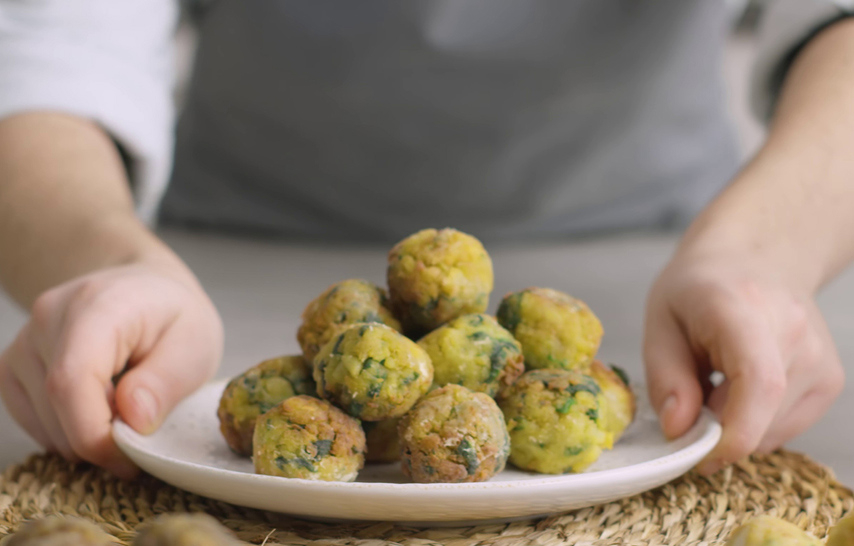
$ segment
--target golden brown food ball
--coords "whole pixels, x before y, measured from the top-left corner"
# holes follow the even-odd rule
[[[45,518],[29,522],[21,528],[7,540],[3,542],[3,546],[113,546],[120,543],[116,539],[107,534],[95,524],[81,518],[56,516],[50,516]]]
[[[402,322],[406,332],[417,336],[430,331],[450,320],[464,314],[484,312],[487,307],[490,293],[493,287],[493,272],[491,259],[481,243],[476,238],[453,229],[424,229],[399,242],[390,250],[387,276],[392,307],[396,315]]]
[[[587,372],[597,383],[601,389],[600,410],[600,426],[607,431],[613,433],[614,443],[619,439],[634,419],[636,411],[636,401],[635,396],[629,384],[629,378],[623,370],[613,365],[609,367],[598,360],[594,360]]]
[[[498,322],[511,333],[521,343],[527,367],[536,369],[559,368],[571,370],[586,368],[597,353],[603,333],[602,325],[596,316],[583,302],[557,290],[533,287],[506,295],[501,302],[497,314]]]
[[[428,394],[406,415],[401,419],[400,430],[402,453],[402,468],[405,475],[417,483],[452,483],[485,481],[501,471],[505,466],[510,448],[510,442],[505,421],[500,410],[494,400],[486,394],[473,392],[459,385],[449,384]]]
[[[367,421],[379,421],[398,417],[406,413],[429,388],[433,378],[433,369],[429,356],[421,347],[395,330],[382,324],[371,323],[351,326],[325,345],[315,359],[314,372],[318,395],[344,409],[351,415]]]
[[[820,546],[821,542],[793,524],[771,516],[759,516],[750,520],[733,531],[727,542],[727,546]]]
[[[350,324],[376,322],[385,324],[399,331],[401,326],[388,307],[388,298],[384,289],[364,280],[351,279],[334,284],[307,305],[302,314],[302,323],[297,332],[297,338],[306,360],[312,362],[320,348]]]
[[[827,542],[827,546],[854,546],[854,514],[850,514],[838,521],[836,525],[831,528]]]
[[[160,516],[151,523],[144,526],[138,533],[133,542],[133,546],[237,546],[241,544],[232,533],[211,516],[199,513],[193,514],[173,514]]]
[[[252,437],[257,418],[291,396],[302,394],[313,395],[316,391],[311,368],[300,355],[280,357],[264,361],[231,380],[226,387],[221,397],[218,412],[220,429],[230,448],[239,454],[248,456],[252,454]]]
[[[477,392],[483,392],[495,398],[501,388],[505,388],[514,382],[524,371],[524,361],[520,345],[507,330],[500,326],[493,317],[483,314],[470,314],[456,318],[423,337],[418,343],[430,356],[434,370],[433,387],[439,387],[449,384],[458,384]]]
[[[603,449],[612,447],[613,435],[602,428],[599,402],[601,390],[593,379],[576,371],[553,369],[543,369],[525,372],[498,401],[506,419],[511,439],[510,462],[521,469],[550,474],[556,474],[582,471],[598,459]]]
[[[364,421],[362,425],[366,435],[367,449],[366,462],[371,463],[390,463],[400,460],[400,447],[398,427],[400,419],[396,418],[375,422]]]
[[[291,478],[332,481],[353,481],[364,464],[366,446],[365,435],[358,421],[327,402],[309,396],[301,395],[288,398],[278,406],[258,418],[254,435],[254,463],[256,473]]]

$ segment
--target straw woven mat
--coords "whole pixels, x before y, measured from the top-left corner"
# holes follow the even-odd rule
[[[8,468],[0,477],[0,538],[12,533],[26,520],[56,513],[81,516],[95,522],[124,545],[132,541],[137,526],[159,514],[168,512],[201,511],[215,516],[243,540],[255,544],[287,544],[313,546],[432,546],[438,544],[453,546],[518,546],[658,544],[677,545],[723,544],[733,528],[750,517],[764,513],[782,517],[823,538],[829,526],[854,507],[852,492],[836,482],[830,471],[801,454],[782,451],[768,456],[758,456],[707,479],[692,473],[658,489],[617,502],[538,520],[457,528],[414,529],[387,523],[320,524],[234,506],[193,495],[145,475],[133,482],[122,482],[91,466],[69,464],[54,456],[36,455],[23,464]]]

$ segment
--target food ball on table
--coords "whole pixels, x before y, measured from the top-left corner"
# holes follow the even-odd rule
[[[533,287],[506,295],[501,301],[497,314],[498,322],[505,328],[521,343],[527,367],[536,369],[559,368],[570,370],[586,368],[597,353],[603,334],[602,324],[585,303],[557,290]]]
[[[498,401],[506,419],[511,441],[510,462],[519,468],[542,473],[555,474],[582,471],[598,459],[603,449],[612,447],[613,435],[602,428],[599,403],[601,390],[593,379],[576,371],[552,369],[526,371],[507,391]]]
[[[727,542],[727,546],[820,546],[821,542],[798,527],[786,521],[770,516],[759,516],[750,520],[733,531]]]
[[[609,367],[595,359],[586,373],[594,379],[601,389],[600,410],[600,426],[612,434],[615,442],[619,439],[634,419],[636,411],[636,401],[635,396],[629,385],[629,378],[623,370],[615,366]]]
[[[97,525],[81,518],[54,516],[49,517],[29,522],[8,539],[3,541],[3,546],[114,546],[119,542],[104,532]]]
[[[283,477],[330,481],[353,481],[364,464],[366,445],[364,433],[358,421],[327,402],[309,396],[301,395],[286,399],[282,404],[259,417],[255,428],[253,461],[257,473]]]
[[[375,422],[365,421],[362,424],[366,437],[367,446],[366,463],[390,463],[400,460],[400,447],[398,427],[400,419],[396,418]]]
[[[427,229],[418,232],[399,242],[390,250],[387,277],[392,307],[407,333],[417,337],[460,315],[485,312],[493,285],[493,272],[491,259],[481,243],[476,238],[453,229]]]
[[[430,356],[434,370],[433,387],[439,387],[449,384],[458,384],[477,392],[482,392],[494,397],[498,394],[499,390],[512,384],[524,371],[524,361],[520,345],[507,330],[500,326],[493,317],[483,314],[469,314],[454,319],[423,337],[418,343]]]
[[[351,326],[327,343],[315,358],[314,373],[318,395],[344,409],[352,416],[368,421],[378,421],[399,417],[408,411],[429,388],[433,378],[433,369],[429,356],[421,347],[395,330],[382,324],[371,323]]]
[[[238,454],[248,456],[252,454],[252,438],[257,418],[289,397],[300,394],[313,395],[316,391],[311,368],[300,355],[280,357],[264,361],[231,380],[226,387],[221,397],[218,412],[220,429],[230,448]]]
[[[133,546],[237,546],[241,544],[232,533],[211,516],[199,513],[192,514],[172,514],[160,516],[140,530],[134,540]]]
[[[417,483],[448,483],[485,481],[501,471],[505,466],[510,448],[510,440],[502,413],[492,398],[485,394],[473,392],[459,385],[450,384],[429,393],[407,414],[400,420],[400,431],[402,454],[402,468],[405,475]]]
[[[376,322],[385,324],[397,330],[401,329],[400,323],[392,314],[388,306],[388,298],[384,289],[364,280],[352,279],[334,284],[307,305],[302,314],[302,322],[297,333],[297,338],[306,360],[312,362],[317,353],[323,345],[349,325],[359,323]]]

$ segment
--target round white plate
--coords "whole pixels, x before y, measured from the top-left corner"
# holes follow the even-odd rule
[[[683,438],[670,442],[666,441],[642,389],[638,389],[639,407],[637,419],[612,451],[607,452],[585,473],[554,476],[529,473],[509,468],[488,482],[459,484],[406,484],[398,465],[367,465],[355,483],[327,482],[254,475],[251,461],[237,456],[229,450],[219,432],[216,410],[225,381],[206,385],[178,406],[157,432],[149,436],[141,435],[119,420],[114,424],[113,435],[120,448],[144,470],[168,483],[200,495],[244,506],[316,519],[400,521],[421,524],[513,519],[551,514],[607,502],[636,494],[664,484],[688,471],[714,447],[721,433],[720,426],[708,411],[704,410],[695,426]]]

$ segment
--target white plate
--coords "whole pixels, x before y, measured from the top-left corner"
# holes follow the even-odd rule
[[[234,455],[227,447],[219,432],[216,410],[225,381],[206,385],[176,408],[158,431],[150,436],[141,435],[119,420],[114,424],[113,435],[120,448],[144,470],[168,483],[200,495],[244,506],[316,519],[402,521],[421,524],[513,519],[551,514],[607,502],[643,492],[668,482],[689,470],[715,446],[721,434],[720,426],[708,411],[704,410],[695,426],[683,438],[666,442],[642,389],[638,389],[639,405],[638,418],[613,450],[606,453],[585,473],[554,476],[528,473],[509,468],[488,482],[459,484],[406,484],[398,465],[368,465],[355,483],[327,482],[254,475],[251,461]]]

